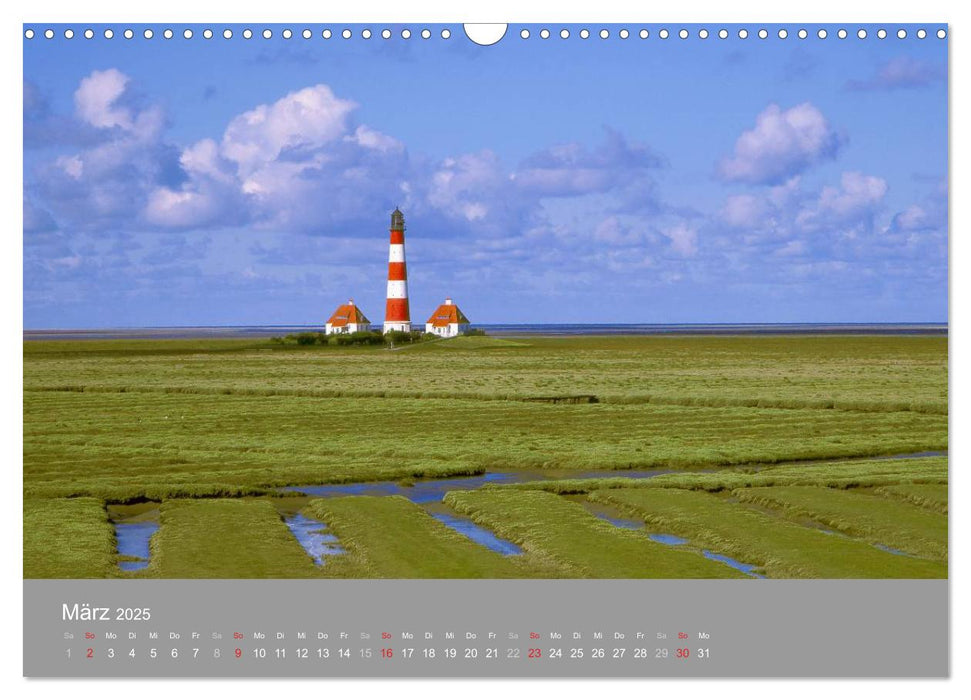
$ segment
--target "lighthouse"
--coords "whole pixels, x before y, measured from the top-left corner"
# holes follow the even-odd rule
[[[382,332],[397,331],[411,332],[411,327],[407,288],[407,278],[404,242],[404,218],[402,213],[397,207],[391,215],[389,259],[387,290],[386,312]]]

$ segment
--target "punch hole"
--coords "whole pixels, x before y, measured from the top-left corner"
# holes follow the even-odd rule
[[[647,39],[649,36],[649,30],[645,29],[641,29],[639,33],[640,38],[643,39]]]
[[[561,39],[568,39],[570,35],[569,30],[565,29],[561,29],[560,35]]]
[[[917,37],[920,39],[925,39],[927,35],[927,33],[925,29],[922,28],[917,31]]]
[[[945,39],[947,35],[947,33],[945,29],[939,29],[937,32],[937,37],[940,39]]]
[[[64,37],[67,39],[72,39],[74,36],[74,32],[73,30],[69,28],[64,31]]]
[[[312,31],[309,29],[304,29],[301,34],[302,36],[305,40],[309,40],[312,36]]]
[[[247,28],[243,30],[242,34],[243,38],[248,40],[252,38],[253,34],[252,30],[248,28]]]
[[[154,34],[153,30],[149,29],[145,29],[143,33],[144,38],[149,40],[153,38]]]
[[[481,46],[489,46],[498,43],[505,35],[508,28],[508,24],[469,23],[463,25],[464,32],[471,41]],[[444,32],[449,30],[443,30],[443,38],[448,38]],[[528,33],[523,38],[528,38]]]
[[[827,37],[827,31],[824,29],[820,29],[817,31],[817,35],[819,39],[826,39]]]
[[[767,39],[768,35],[768,31],[767,30],[763,28],[758,31],[758,37],[763,40]]]
[[[550,35],[550,31],[549,30],[544,28],[540,32],[540,37],[543,39],[548,39]]]
[[[679,32],[679,37],[683,40],[687,39],[689,35],[688,31],[685,29],[681,29]]]
[[[94,31],[89,28],[84,31],[84,38],[89,40],[94,38]]]
[[[867,31],[862,28],[858,30],[857,35],[860,39],[865,39],[867,36]]]
[[[739,38],[745,40],[748,36],[748,30],[743,28],[738,31],[738,36]]]
[[[361,33],[362,38],[366,39],[366,40],[371,38],[372,34],[371,30],[369,29],[363,29]]]
[[[448,39],[451,37],[451,33],[449,29],[448,28],[444,28],[441,32],[441,38],[444,39]]]
[[[383,39],[387,40],[391,38],[392,32],[388,29],[384,29],[381,34]]]
[[[623,40],[626,40],[629,36],[629,31],[625,28],[626,29],[621,29],[619,33],[619,37]]]
[[[899,29],[897,33],[898,40],[899,39],[905,39],[907,35],[907,33],[905,29]]]
[[[411,35],[411,30],[407,28],[406,28],[401,31],[401,37],[404,39],[410,39]]]
[[[187,28],[183,32],[183,37],[186,39],[190,39],[194,36],[192,30]]]
[[[530,35],[530,33],[528,29],[522,29],[520,33],[521,38],[524,39],[528,39]]]
[[[292,30],[288,28],[282,31],[282,36],[283,38],[288,40],[292,38],[293,34]]]
[[[431,31],[430,30],[426,28],[421,31],[420,35],[424,41],[430,39],[431,35]]]
[[[332,36],[332,32],[329,28],[323,30],[321,36],[325,39],[330,39]]]
[[[723,29],[719,30],[718,34],[719,38],[723,40],[728,38],[729,34],[727,30],[723,28]]]
[[[590,34],[589,30],[585,28],[579,32],[579,34],[580,38],[585,40],[585,39],[589,38]]]
[[[53,30],[51,29],[46,29],[44,33],[45,38],[50,39],[48,40],[53,39],[54,35],[55,35]]]
[[[210,29],[208,28],[203,31],[203,37],[208,40],[212,39],[214,35],[214,32]]]
[[[163,37],[166,39],[172,39],[174,35],[174,34],[173,30],[169,29],[167,29],[163,31]]]
[[[659,32],[658,34],[659,38],[663,39],[667,39],[669,35],[669,33],[667,29],[662,28]]]
[[[880,28],[877,32],[877,37],[882,40],[886,38],[887,34],[887,30]]]
[[[599,33],[600,38],[606,40],[609,36],[609,31],[606,29],[602,29]]]
[[[799,30],[797,35],[799,39],[806,39],[808,36],[808,31],[804,28]]]
[[[269,29],[265,29],[262,33],[263,38],[269,40],[272,36],[272,31]]]
[[[33,39],[35,35],[34,30],[29,28],[25,30],[24,35],[26,39]]]
[[[786,29],[782,28],[784,29],[779,29],[778,34],[779,39],[785,39],[788,37],[788,33]]]
[[[837,33],[838,38],[842,40],[847,38],[848,34],[846,29],[840,28]]]
[[[126,40],[131,40],[134,36],[134,32],[131,28],[124,30],[123,35]]]
[[[341,36],[346,40],[350,39],[352,35],[352,33],[350,29],[345,28],[341,33]]]
[[[104,37],[107,39],[112,39],[114,35],[114,33],[112,29],[109,28],[104,30]]]
[[[709,30],[703,28],[699,30],[698,35],[703,40],[708,38],[709,36]]]
[[[232,38],[233,34],[231,29],[226,28],[223,32],[223,37],[228,40]]]

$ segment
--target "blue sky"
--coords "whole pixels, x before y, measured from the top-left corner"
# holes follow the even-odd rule
[[[313,24],[314,38],[255,38],[203,39],[198,25],[193,38],[141,38],[101,38],[35,38],[24,42],[24,327],[29,328],[320,323],[351,295],[375,323],[382,321],[389,212],[398,204],[406,215],[412,321],[421,321],[449,294],[474,322],[831,322],[941,321],[947,318],[947,42],[934,37],[879,40],[872,26],[868,38],[797,38],[793,26],[783,41],[770,24],[770,38],[696,38],[637,37],[586,38],[540,38],[537,25],[524,41],[516,24],[496,46],[477,47],[455,26],[450,39],[420,37],[381,39],[377,24],[372,39],[322,38]]]

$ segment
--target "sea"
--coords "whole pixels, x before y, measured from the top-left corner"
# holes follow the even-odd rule
[[[721,335],[926,335],[947,336],[948,325],[943,323],[753,323],[749,324],[473,324],[493,337],[553,336],[686,335],[716,336]],[[299,325],[291,326],[256,326],[159,327],[86,329],[40,329],[23,331],[23,340],[139,339],[193,339],[222,338],[231,339],[262,338],[307,332],[318,332],[324,329],[320,326]]]

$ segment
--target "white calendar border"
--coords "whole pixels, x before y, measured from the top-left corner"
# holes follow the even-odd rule
[[[971,69],[961,33],[971,35],[968,13],[959,3],[942,0],[884,0],[877,6],[838,0],[813,0],[802,7],[776,0],[697,0],[689,4],[598,0],[588,6],[543,0],[481,0],[473,5],[442,0],[395,2],[388,0],[344,4],[283,0],[263,4],[244,0],[218,8],[192,0],[167,0],[163,3],[135,3],[130,0],[46,0],[3,6],[2,94],[19,98],[3,100],[4,174],[0,181],[4,213],[22,210],[21,22],[178,21],[277,22],[291,20],[363,21],[604,22],[630,21],[663,22],[808,22],[835,23],[950,21],[952,125],[971,123],[967,89],[961,92],[958,77],[967,85]],[[505,681],[478,683],[463,681],[331,681],[319,688],[304,680],[190,681],[151,683],[140,681],[43,681],[22,679],[22,646],[15,625],[5,627],[0,648],[5,686],[20,697],[82,698],[129,693],[146,700],[190,692],[191,696],[232,693],[235,698],[265,698],[268,693],[322,693],[366,697],[391,694],[398,698],[479,698],[547,694],[566,699],[608,692],[623,700],[653,694],[699,697],[717,694],[749,699],[786,697],[814,699],[821,693],[877,693],[882,697],[911,699],[916,694],[954,696],[967,691],[971,671],[957,662],[971,658],[971,645],[966,640],[969,602],[952,594],[952,682],[892,682],[828,681],[824,682],[655,680],[647,687],[640,681]],[[2,443],[8,449],[7,462],[19,462],[22,454],[22,408],[20,390],[22,379],[22,238],[9,220],[2,236],[3,326],[9,335],[3,349]],[[968,416],[968,353],[964,330],[969,325],[969,275],[954,276],[950,305],[951,371],[951,425]],[[9,470],[9,491],[17,494],[16,503],[3,510],[4,556],[18,565],[7,566],[2,589],[6,601],[22,601],[22,535],[21,480]],[[951,232],[959,232],[970,221],[963,207],[968,176],[969,136],[958,126],[952,135]],[[951,581],[967,581],[968,517],[951,505]],[[968,451],[960,431],[950,431],[952,502],[967,503],[967,478],[960,471]],[[950,236],[951,266],[969,267],[967,243],[960,233]]]

